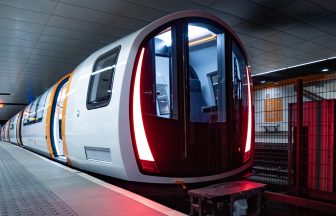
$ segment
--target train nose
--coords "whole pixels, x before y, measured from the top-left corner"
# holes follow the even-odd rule
[[[201,19],[179,21],[158,29],[153,32],[150,37],[143,42],[138,52],[133,74],[130,110],[133,140],[135,151],[141,171],[145,173],[166,176],[187,177],[219,174],[239,167],[250,158],[252,142],[252,105],[250,81],[246,58],[238,45],[220,25]],[[231,44],[230,50],[226,48],[225,44]],[[228,54],[232,59],[227,58]]]

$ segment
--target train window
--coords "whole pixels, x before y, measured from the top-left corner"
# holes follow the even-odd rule
[[[31,124],[35,123],[36,117],[36,109],[38,101],[38,99],[36,99],[31,105],[29,111],[28,119],[27,123],[30,124]]]
[[[189,90],[190,112],[190,122],[226,122],[226,100],[225,96],[224,49],[224,32],[213,26],[201,23],[190,23],[188,26],[189,60]]]
[[[45,107],[45,105],[48,93],[49,93],[49,90],[47,91],[41,96],[40,97],[36,112],[36,120],[37,122],[41,122],[42,121]]]
[[[22,121],[24,126],[28,124],[28,119],[30,112],[30,108],[32,104],[31,104],[27,106],[24,111]]]
[[[120,46],[98,58],[94,66],[93,71],[90,78],[88,94],[87,99],[87,108],[92,109],[102,107],[108,105],[111,98],[113,81],[114,77],[114,73],[120,48]]]
[[[173,71],[173,60],[174,56],[172,47],[174,42],[173,37],[172,29],[170,26],[159,33],[149,40],[146,46],[146,54],[144,59],[143,69],[146,80],[142,80],[143,90],[143,99],[144,112],[153,115],[164,118],[177,119],[177,81],[175,73]]]
[[[14,123],[15,117],[13,117],[10,121],[10,130],[13,130],[14,128]]]

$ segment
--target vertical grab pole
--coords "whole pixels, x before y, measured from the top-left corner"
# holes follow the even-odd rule
[[[303,99],[302,97],[303,83],[301,79],[297,81],[296,86],[297,97],[296,110],[296,123],[297,127],[296,134],[296,195],[299,196],[300,194],[300,176],[301,172],[300,167],[300,152],[302,137],[302,129],[303,123],[302,125],[303,115]]]

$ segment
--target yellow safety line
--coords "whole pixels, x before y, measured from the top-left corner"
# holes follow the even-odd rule
[[[70,166],[72,166],[71,160],[70,159],[66,142],[65,128],[66,124],[66,112],[68,99],[69,95],[70,87],[73,75],[73,73],[71,73],[66,87],[66,91],[64,100],[63,104],[62,117],[62,134],[63,148],[64,154],[67,160],[67,164]]]

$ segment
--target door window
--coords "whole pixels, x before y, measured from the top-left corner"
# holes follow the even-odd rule
[[[224,33],[220,30],[212,26],[201,23],[190,23],[188,26],[189,66],[188,64],[189,76],[189,91],[190,113],[190,122],[226,122],[226,109],[224,63]]]
[[[146,53],[143,68],[143,77],[146,77],[146,80],[142,80],[143,85],[142,89],[144,112],[145,113],[164,118],[177,119],[177,80],[174,71],[173,62],[175,58],[173,55],[173,37],[172,28],[170,27],[165,29],[149,40],[146,46]]]
[[[87,99],[87,108],[92,109],[108,105],[111,98],[112,92],[112,88],[114,76],[115,69],[120,49],[120,46],[98,58],[94,66],[93,71],[90,78],[89,89]]]

